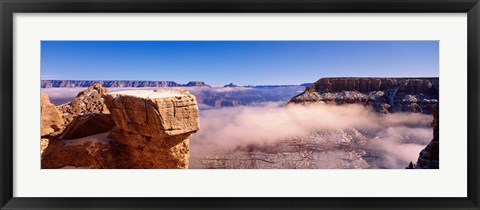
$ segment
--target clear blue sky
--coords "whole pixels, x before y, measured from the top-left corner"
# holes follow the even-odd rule
[[[313,82],[323,77],[439,77],[439,45],[437,41],[41,41],[41,79],[102,80],[167,80],[185,84],[189,81],[202,81],[214,86],[222,86],[231,82],[240,85],[284,84],[297,84]]]

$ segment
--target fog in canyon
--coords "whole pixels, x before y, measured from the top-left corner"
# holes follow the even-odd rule
[[[361,105],[342,105],[310,104],[306,105],[286,104],[292,97],[302,92],[306,88],[301,86],[285,86],[281,87],[234,87],[215,88],[203,87],[181,87],[196,96],[200,112],[200,130],[192,136],[190,143],[190,168],[394,168],[403,169],[409,162],[417,159],[420,151],[426,146],[433,137],[431,124],[433,117],[428,114],[402,112],[389,114],[380,114],[369,108]],[[71,101],[83,88],[42,88],[42,91],[48,94],[53,104],[58,105]],[[107,88],[112,92],[135,89],[160,89],[158,88]]]

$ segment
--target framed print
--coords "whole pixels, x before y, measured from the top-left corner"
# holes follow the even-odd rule
[[[313,208],[326,209],[387,208],[410,209],[478,209],[478,46],[478,1],[335,1],[170,1],[2,1],[1,112],[1,209],[103,208],[154,209],[266,209],[277,208],[300,209]]]

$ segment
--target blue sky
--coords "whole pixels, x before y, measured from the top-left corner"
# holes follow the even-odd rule
[[[41,79],[102,80],[168,80],[183,84],[189,81],[202,81],[214,86],[222,86],[231,82],[238,85],[287,84],[297,84],[313,82],[323,77],[439,77],[439,47],[437,41],[41,41]]]

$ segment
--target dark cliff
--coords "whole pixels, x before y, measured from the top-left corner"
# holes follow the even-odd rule
[[[439,169],[439,111],[434,109],[433,114],[434,118],[432,123],[433,131],[433,138],[429,144],[419,153],[419,157],[416,164],[414,164],[411,162],[407,169],[411,169],[415,168],[420,169]]]
[[[373,107],[378,112],[385,113],[406,111],[407,112],[430,113],[438,106],[439,92],[439,78],[322,78],[309,87],[302,93],[292,98],[289,103],[323,103],[346,104],[354,103],[361,104]]]

